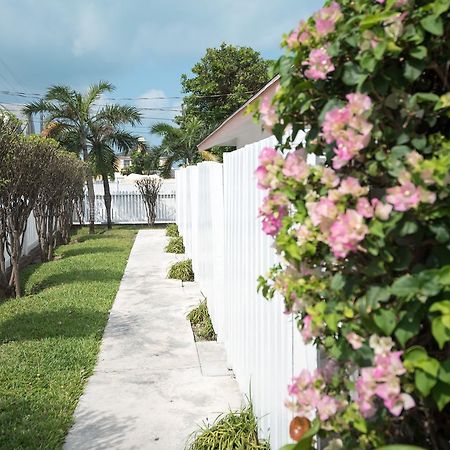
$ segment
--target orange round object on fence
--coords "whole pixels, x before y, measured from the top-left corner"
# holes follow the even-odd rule
[[[295,416],[290,423],[289,430],[290,437],[296,442],[300,440],[306,432],[310,429],[311,423],[306,417]]]

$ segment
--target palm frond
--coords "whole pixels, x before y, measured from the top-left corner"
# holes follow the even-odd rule
[[[112,92],[116,89],[112,84],[106,81],[99,81],[99,82],[91,85],[88,90],[84,98],[84,103],[85,107],[90,108],[96,99],[97,100],[104,92]]]
[[[125,105],[114,104],[112,105],[107,105],[101,108],[101,109],[96,115],[94,119],[96,121],[100,121],[105,120],[112,124],[117,125],[122,125],[129,124],[133,126],[141,123],[142,115],[136,107]]]

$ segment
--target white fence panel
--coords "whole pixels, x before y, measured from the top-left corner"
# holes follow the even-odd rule
[[[111,193],[111,216],[114,223],[124,224],[128,223],[133,224],[147,223],[147,218],[144,201],[140,193],[133,191],[120,191]],[[160,193],[158,196],[156,210],[156,222],[163,223],[174,222],[176,217],[176,202],[175,193]],[[95,223],[106,223],[106,211],[103,194],[97,194],[95,197]],[[89,206],[87,194],[84,199],[84,219],[85,223],[89,223]],[[74,217],[74,223],[78,223],[78,218]]]
[[[252,398],[255,412],[259,420],[260,437],[270,438],[272,448],[276,449],[289,442],[288,429],[292,416],[284,405],[287,395],[287,385],[302,368],[315,369],[317,362],[316,349],[304,345],[290,315],[284,314],[281,298],[268,303],[256,291],[257,277],[265,273],[277,260],[272,245],[272,239],[262,233],[258,212],[264,193],[257,189],[254,173],[258,163],[258,155],[263,147],[276,144],[274,138],[270,138],[224,155],[223,173],[220,163],[204,163],[176,171],[177,195],[177,222],[185,244],[187,254],[193,259],[193,266],[196,278],[207,299],[211,317],[220,341],[224,341],[230,365],[233,369],[242,392]]]
[[[36,232],[35,220],[33,212],[28,219],[26,231],[24,237],[22,256],[27,256],[38,246],[39,242],[37,231]],[[5,254],[6,268],[10,267],[11,263],[9,256],[5,249]]]

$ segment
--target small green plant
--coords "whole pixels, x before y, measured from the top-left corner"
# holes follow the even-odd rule
[[[216,334],[213,327],[209,313],[206,299],[201,301],[199,305],[188,314],[187,317],[191,324],[194,334],[196,341],[212,341],[216,340]]]
[[[191,258],[186,260],[180,261],[172,265],[169,270],[168,274],[168,278],[174,279],[178,279],[182,281],[194,281],[194,274],[192,268],[192,262]]]
[[[252,405],[250,404],[238,411],[230,411],[227,415],[222,414],[218,416],[212,424],[204,423],[201,425],[199,430],[191,435],[185,450],[229,450],[233,449],[240,450],[270,450],[270,446],[268,442],[258,440],[257,431],[257,422],[253,412]]]
[[[180,235],[176,237],[172,237],[169,241],[165,248],[165,252],[169,253],[182,254],[185,252],[185,248],[183,243],[183,239]]]
[[[176,223],[170,223],[172,224],[168,224],[166,228],[166,236],[171,237],[177,237],[179,236],[179,232],[178,227]]]

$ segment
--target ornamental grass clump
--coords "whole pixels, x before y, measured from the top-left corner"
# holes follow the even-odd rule
[[[168,224],[166,228],[166,236],[171,237],[175,237],[179,236],[179,232],[177,224],[173,223],[169,224]]]
[[[197,341],[215,341],[217,337],[213,327],[209,313],[206,298],[200,302],[198,306],[191,311],[190,311],[186,318],[191,322],[191,326],[194,333],[195,339]]]
[[[192,267],[192,259],[187,259],[173,264],[170,268],[168,272],[168,278],[181,280],[182,281],[194,281],[194,273]]]
[[[165,252],[169,253],[182,254],[185,252],[185,248],[183,243],[183,239],[180,235],[176,237],[172,237],[169,241],[165,248]]]
[[[192,435],[186,448],[188,450],[223,450],[234,449],[257,450],[270,450],[269,444],[265,441],[259,441],[257,434],[257,422],[252,409],[252,405],[247,406],[238,411],[230,411],[227,415],[221,414],[212,424],[204,423],[197,432]]]
[[[274,71],[280,74],[280,87],[273,100],[263,99],[258,115],[279,141],[276,148],[263,148],[256,174],[259,187],[268,192],[259,211],[264,232],[273,237],[283,261],[258,281],[260,290],[269,299],[277,292],[284,298],[286,311],[294,315],[304,341],[315,343],[329,363],[316,372],[302,371],[289,386],[288,404],[297,416],[296,421],[310,424],[292,435],[302,448],[311,448],[314,434],[328,439],[326,449],[376,449],[388,445],[407,445],[436,450],[450,447],[450,211],[448,205],[450,190],[450,86],[449,67],[450,41],[449,0],[340,0],[326,3],[325,7],[284,37],[285,54],[276,62]],[[307,153],[320,156],[324,165],[308,166],[304,158]],[[297,146],[293,144],[300,130],[307,130],[304,142]]]

